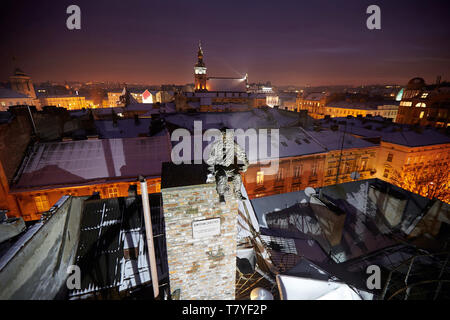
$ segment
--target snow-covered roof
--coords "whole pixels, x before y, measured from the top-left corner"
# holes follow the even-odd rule
[[[353,136],[346,134],[344,138],[343,133],[338,133],[331,131],[325,130],[323,131],[308,131],[308,134],[315,139],[328,150],[340,150],[342,145],[343,149],[361,148],[365,148],[374,147],[375,144]],[[342,144],[343,139],[344,143]]]
[[[128,119],[118,119],[115,125],[113,120],[95,120],[95,125],[97,132],[101,138],[111,139],[116,138],[131,138],[148,135],[150,130],[151,123],[151,119],[147,118],[139,118],[139,122],[134,119],[126,118]],[[155,135],[166,135],[167,133],[164,129]]]
[[[140,175],[152,177],[157,177],[161,175],[161,164],[170,160],[170,145],[168,136],[156,136],[139,138],[119,139],[85,140],[75,141],[40,143],[35,145],[31,154],[24,163],[22,172],[18,181],[14,186],[16,190],[32,188],[39,188],[85,184],[97,181],[114,180],[124,180],[135,179]]]
[[[348,135],[345,136],[344,143],[342,146],[342,134],[336,134],[335,132],[327,131],[316,132],[314,131],[306,131],[300,127],[283,127],[279,129],[273,125],[273,119],[247,119],[247,121],[235,121],[235,118],[217,117],[196,117],[178,114],[166,118],[166,122],[176,123],[178,126],[186,128],[191,131],[195,130],[193,120],[201,121],[203,131],[207,129],[219,129],[223,127],[234,128],[235,141],[239,144],[246,153],[251,164],[265,160],[278,160],[278,158],[283,158],[322,154],[334,150],[360,148],[367,148],[376,147],[373,143]],[[194,154],[196,141],[200,141],[203,151],[215,141],[205,141],[198,131],[191,136],[171,142],[173,147],[180,143],[184,144],[189,137],[191,140],[191,159],[195,159],[202,160],[204,153]],[[267,145],[266,149],[261,148],[264,138]],[[245,128],[234,126],[235,124],[241,125]],[[268,130],[263,130],[266,128],[271,128]],[[233,115],[239,115],[235,113]]]
[[[319,101],[325,97],[326,97],[326,93],[318,92],[311,92],[313,93],[309,93],[302,99],[306,100]]]
[[[203,112],[188,114],[190,113],[178,113],[165,116],[166,122],[168,122],[178,126],[192,131],[194,127],[194,121],[202,121],[203,131],[212,128],[219,128],[224,127],[236,129],[263,128],[275,128],[293,126],[297,124],[299,119],[298,114],[291,112],[270,108],[266,108],[264,109],[255,109],[250,111],[235,113],[237,112]]]
[[[450,143],[450,136],[447,135],[440,132],[434,128],[414,128],[408,125],[403,125],[390,122],[386,122],[383,118],[379,117],[365,118],[345,118],[324,119],[320,120],[321,125],[327,127],[337,125],[340,131],[344,131],[346,126],[342,122],[348,123],[346,129],[348,136],[352,134],[366,138],[381,138],[382,141],[412,147],[416,147],[440,144],[446,144]]]
[[[116,107],[100,108],[92,109],[92,111],[96,114],[100,114],[107,115],[112,114],[113,110],[116,114],[121,113],[122,113],[126,111],[144,111],[152,113],[159,113],[159,109],[158,108],[154,108],[154,104],[140,103],[134,103],[124,107]]]
[[[4,88],[0,87],[0,98],[18,98],[16,99],[31,98],[26,95],[22,93],[6,88]]]

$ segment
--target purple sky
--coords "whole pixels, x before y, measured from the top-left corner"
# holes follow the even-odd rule
[[[412,77],[421,76],[428,82],[433,82],[438,74],[450,81],[450,5],[448,0],[417,1],[413,0],[377,1],[353,0],[301,0],[289,1],[217,0],[163,1],[101,0],[79,1],[75,0],[41,1],[1,0],[0,5],[0,25],[2,32],[0,44],[0,80],[7,80],[13,69],[12,57],[16,56],[17,64],[36,81],[61,80],[140,82],[150,84],[174,83],[181,84],[192,82],[198,39],[202,40],[209,76],[235,76],[249,73],[249,82],[269,80],[278,85],[362,84],[392,82],[404,84]],[[71,31],[66,28],[66,7],[75,3],[81,7],[81,30]],[[381,30],[370,31],[366,27],[366,7],[374,3],[381,7]]]

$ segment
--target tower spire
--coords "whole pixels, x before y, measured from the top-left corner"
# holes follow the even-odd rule
[[[195,90],[198,91],[206,91],[207,89],[206,83],[207,79],[206,73],[207,69],[203,60],[203,51],[201,46],[201,42],[199,39],[198,48],[198,59],[196,64],[194,68],[195,86]]]
[[[201,42],[199,39],[198,50],[198,60],[196,66],[197,67],[205,67],[205,65],[203,61],[203,51],[201,46]]]

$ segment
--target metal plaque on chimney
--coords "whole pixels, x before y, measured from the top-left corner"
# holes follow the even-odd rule
[[[195,221],[192,222],[192,231],[193,237],[194,239],[198,239],[210,237],[216,235],[220,235],[220,218],[214,218],[212,219],[207,219],[203,220]]]

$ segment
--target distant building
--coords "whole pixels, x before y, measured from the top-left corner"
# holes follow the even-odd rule
[[[123,89],[119,91],[113,91],[107,92],[108,100],[109,107],[116,107],[120,106],[120,95],[121,97],[123,93]],[[139,103],[143,103],[143,92],[140,91],[130,90],[130,93],[135,100]],[[149,99],[148,97],[145,99]]]
[[[372,118],[349,118],[323,119],[321,125],[339,130],[342,136],[342,131],[346,131],[348,136],[355,136],[378,144],[376,156],[375,177],[400,186],[405,189],[422,195],[426,197],[436,197],[445,202],[450,202],[450,195],[448,182],[450,178],[450,137],[432,128],[416,128],[406,125],[396,124],[380,117]]]
[[[435,127],[446,127],[450,126],[450,82],[440,82],[440,77],[434,85],[427,85],[423,78],[412,78],[403,90],[397,118],[396,117],[396,122],[404,124],[417,124],[423,126],[429,125]]]
[[[63,95],[59,96],[40,96],[39,99],[42,106],[53,106],[60,107],[64,108],[68,110],[76,110],[86,108],[89,106],[85,98],[86,97],[75,95]]]
[[[277,95],[269,94],[266,97],[266,105],[270,107],[272,107],[279,106],[280,102],[280,100],[278,96]]]
[[[151,90],[146,89],[145,91],[133,89],[129,89],[129,91],[134,100],[138,103],[150,104],[159,102],[160,103],[164,103],[173,102],[175,94],[173,91]],[[121,106],[120,100],[120,96],[123,95],[123,90],[121,91],[111,91],[107,93],[108,97],[107,103],[109,107],[117,107]]]
[[[266,105],[266,96],[260,98],[252,94],[244,92],[227,92],[225,91],[221,92],[205,91],[203,92],[186,92],[179,94],[175,97],[176,111],[179,112],[193,111],[204,112],[219,112],[242,111],[248,111],[255,107]],[[260,104],[256,104],[257,100],[262,102]]]
[[[199,44],[197,58],[197,62],[194,68],[194,84],[196,92],[204,92],[208,91],[219,92],[247,92],[247,85],[248,83],[246,74],[244,77],[207,77],[207,69],[205,64],[203,60],[203,52],[200,42]]]
[[[36,99],[36,95],[34,87],[31,78],[21,70],[17,67],[13,76],[10,76],[10,79],[11,89],[18,92],[22,93],[27,96],[33,99]]]
[[[197,55],[197,62],[194,68],[194,92],[184,91],[175,96],[176,108],[177,112],[193,112],[191,111],[211,112],[246,111],[255,108],[266,106],[270,103],[273,107],[275,99],[268,99],[268,94],[258,93],[249,93],[248,89],[248,76],[238,77],[212,77],[207,75],[207,69],[203,59],[204,54],[200,43]]]
[[[340,101],[336,102],[331,102],[327,104],[323,110],[325,116],[336,117],[344,117],[349,115],[354,116],[361,116],[366,117],[367,115],[376,116],[380,116],[386,118],[396,119],[399,107],[399,103],[394,101],[390,102],[386,102],[382,101],[378,102],[371,102],[353,103],[345,101]]]
[[[315,119],[319,119],[324,118],[325,115],[324,108],[327,102],[328,95],[323,92],[313,92],[298,96],[296,101],[297,105],[297,111],[302,110],[308,110],[308,115]]]
[[[296,94],[295,95],[286,93],[278,94],[279,100],[278,104],[281,109],[292,111],[297,111]]]
[[[244,176],[244,181],[249,197],[253,198],[302,190],[308,187],[320,187],[354,180],[351,173],[358,172],[358,179],[373,178],[375,173],[376,158],[378,146],[355,137],[347,136],[343,145],[342,136],[331,131],[307,131],[294,127],[292,128],[281,128],[279,132],[280,136],[279,155],[279,168],[276,173],[266,174],[263,164],[257,163],[251,164]]]

